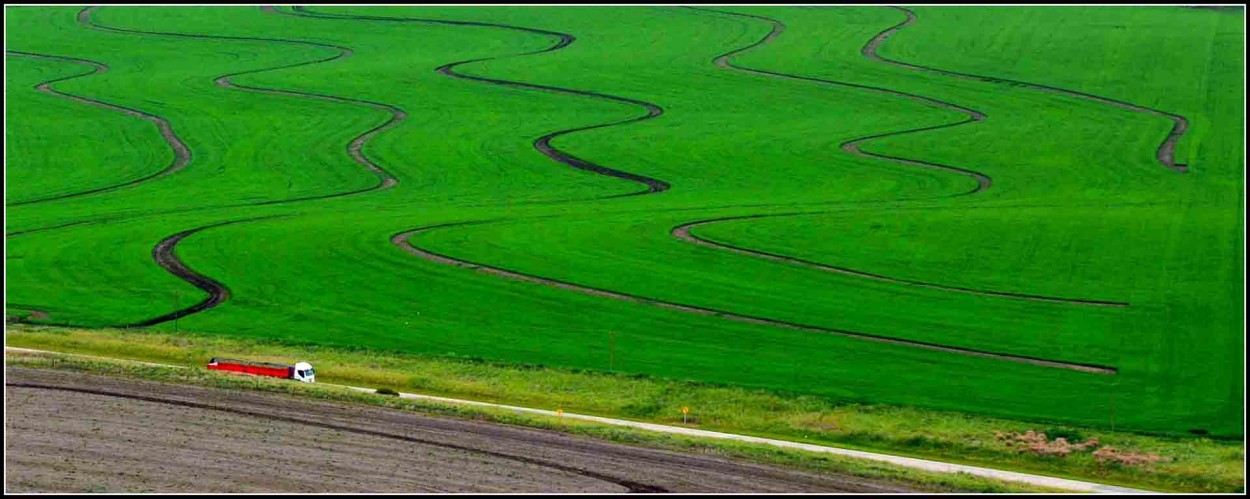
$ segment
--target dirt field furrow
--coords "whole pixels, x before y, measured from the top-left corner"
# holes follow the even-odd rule
[[[273,394],[221,390],[62,372],[6,367],[6,492],[56,491],[249,492],[880,492],[908,491],[906,487],[852,477],[811,473],[706,456],[619,445],[567,434],[354,405],[329,403]]]

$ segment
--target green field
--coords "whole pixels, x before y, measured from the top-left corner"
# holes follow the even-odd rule
[[[918,7],[908,11],[882,7],[613,7],[315,7],[304,10],[237,7],[6,7],[6,314],[34,323],[89,327],[139,326],[183,309],[187,314],[149,327],[164,332],[193,330],[234,337],[636,374],[820,397],[830,401],[890,405],[1177,436],[1244,436],[1244,10],[1168,7]],[[176,243],[176,259],[229,290],[215,306],[190,309],[211,294],[154,261],[153,249],[171,235],[202,228]],[[185,165],[155,122],[81,98],[164,119],[189,152]]]

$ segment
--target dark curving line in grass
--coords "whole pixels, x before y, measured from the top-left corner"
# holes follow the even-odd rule
[[[231,82],[232,77],[341,60],[355,53],[349,47],[296,40],[284,39],[150,32],[105,26],[92,21],[89,16],[95,7],[86,7],[78,13],[78,22],[93,29],[132,34],[189,38],[272,42],[321,47],[335,50],[339,53],[332,57],[222,75],[214,79],[215,85],[260,93],[301,97],[337,102],[356,104],[387,111],[392,115],[391,119],[356,136],[347,146],[348,154],[359,164],[374,173],[379,179],[379,183],[373,187],[347,192],[287,199],[242,203],[164,211],[157,214],[143,214],[83,220],[14,232],[6,232],[6,238],[81,225],[110,222],[125,219],[156,215],[168,215],[210,209],[249,206],[262,206],[334,198],[388,189],[398,184],[398,179],[363,154],[364,144],[378,134],[395,127],[408,118],[407,112],[387,104],[315,93],[247,86]],[[86,60],[74,60],[89,64],[99,64]],[[266,11],[272,12],[273,8],[261,7]]]
[[[1034,301],[1107,307],[1126,307],[1130,304],[1126,302],[1072,298],[1052,297],[1039,295],[983,290],[964,287],[944,285],[909,279],[891,277],[813,261],[764,251],[746,248],[727,243],[716,241],[697,235],[692,232],[697,227],[726,221],[791,216],[807,214],[823,214],[827,212],[798,214],[790,213],[748,215],[716,218],[682,224],[673,228],[671,234],[680,240],[699,245],[780,262],[798,265],[803,267],[880,281],[955,292],[994,297],[1022,299]]]
[[[651,194],[668,190],[671,186],[667,181],[608,167],[577,157],[550,144],[553,139],[567,134],[635,123],[659,117],[665,112],[660,106],[649,102],[601,93],[464,74],[456,71],[457,67],[473,63],[552,52],[566,47],[576,40],[575,36],[565,33],[504,24],[405,17],[366,16],[322,13],[310,11],[303,7],[293,7],[296,14],[313,18],[389,22],[412,22],[461,26],[489,27],[557,37],[556,43],[544,49],[522,53],[471,59],[449,63],[436,68],[437,72],[448,77],[502,86],[595,98],[642,107],[647,111],[644,115],[622,120],[561,130],[537,138],[533,143],[536,150],[555,161],[574,168],[626,180],[645,185],[647,189],[629,193],[598,198],[605,199]]]
[[[393,106],[367,101],[320,94],[245,86],[232,83],[230,77],[247,74],[302,66],[337,60],[350,56],[353,52],[350,48],[296,40],[222,36],[140,31],[101,25],[91,21],[90,16],[95,7],[86,7],[79,12],[77,18],[80,23],[92,29],[148,36],[162,36],[199,39],[222,39],[287,43],[336,49],[338,53],[333,57],[223,75],[213,81],[219,86],[269,94],[286,95],[357,104],[388,111],[393,115],[390,120],[359,135],[348,144],[348,152],[353,159],[379,177],[379,185],[349,192],[282,200],[256,202],[230,206],[246,206],[267,205],[341,197],[392,188],[398,183],[397,179],[363,155],[361,150],[365,142],[380,132],[398,125],[408,116],[405,112]],[[212,278],[198,273],[186,266],[173,252],[175,246],[186,237],[205,229],[244,221],[240,220],[214,224],[177,233],[161,241],[153,250],[153,257],[162,268],[210,294],[205,300],[186,308],[143,321],[116,326],[125,328],[150,326],[173,320],[215,307],[229,298],[230,292],[226,286]],[[22,232],[27,233],[63,227],[101,222],[101,220],[76,222]],[[192,212],[201,208],[182,210]],[[267,216],[247,220],[273,217]]]
[[[571,44],[575,39],[573,35],[523,27],[488,23],[366,16],[343,16],[312,12],[297,6],[292,14],[269,7],[262,7],[266,12],[312,18],[413,22],[505,28],[560,38],[557,44],[541,50],[527,53],[454,62],[436,68],[440,73],[450,77],[551,92],[592,97],[641,106],[647,109],[647,115],[626,120],[552,132],[535,140],[535,148],[552,159],[572,167],[641,183],[647,186],[646,190],[601,197],[595,199],[608,199],[663,192],[671,187],[664,181],[602,166],[576,157],[551,145],[550,141],[558,136],[575,132],[636,122],[660,116],[664,111],[657,105],[642,101],[591,92],[465,75],[454,72],[456,66],[475,62],[554,51]],[[140,31],[101,25],[90,21],[90,11],[97,7],[86,7],[79,14],[79,21],[95,29],[141,35],[286,43],[335,49],[341,52],[335,56],[316,60],[223,75],[214,80],[217,85],[262,93],[282,94],[344,102],[350,102],[388,110],[393,116],[391,120],[356,137],[348,146],[348,152],[356,161],[379,176],[381,183],[375,187],[349,192],[289,199],[222,205],[207,208],[221,208],[280,204],[340,197],[393,187],[398,181],[381,167],[368,160],[361,151],[365,142],[377,134],[397,125],[408,117],[407,113],[396,107],[370,101],[345,98],[313,93],[251,87],[230,82],[231,77],[247,74],[284,69],[339,60],[354,53],[349,47],[289,39],[226,36]],[[5,237],[28,234],[72,226],[117,220],[129,217],[114,217],[101,220],[85,220],[9,233]],[[201,210],[205,207],[161,212],[166,215]]]
[[[139,31],[100,25],[91,22],[90,13],[94,6],[80,10],[78,21],[96,29],[134,34],[177,37],[279,42],[337,49],[340,53],[334,57],[224,75],[215,79],[215,84],[264,93],[286,94],[340,101],[353,102],[386,109],[392,112],[392,120],[359,136],[349,144],[348,149],[354,159],[382,177],[382,184],[366,190],[285,200],[268,201],[219,206],[224,207],[276,204],[330,198],[389,188],[398,182],[380,167],[369,161],[361,152],[364,142],[378,133],[394,126],[407,117],[407,113],[395,107],[368,101],[341,98],[327,95],[252,87],[231,83],[228,78],[245,74],[276,70],[333,61],[347,57],[353,52],[350,48],[334,45],[286,39],[200,35]],[[495,84],[600,98],[642,106],[648,110],[647,115],[622,121],[560,131],[543,136],[535,141],[535,148],[552,159],[573,167],[646,184],[647,190],[602,198],[625,197],[664,191],[670,187],[667,182],[605,167],[577,158],[550,145],[550,141],[560,135],[586,130],[635,122],[658,116],[664,112],[659,106],[642,101],[596,93],[463,75],[452,71],[458,65],[500,58],[492,57],[450,63],[437,69],[440,73],[451,77],[482,81]],[[486,23],[363,16],[342,16],[311,12],[299,7],[291,14],[269,7],[262,7],[266,12],[314,18],[341,19],[359,18],[369,20],[426,22],[442,24],[495,27],[559,37],[558,43],[542,50],[517,55],[528,55],[558,50],[572,43],[576,39],[572,35],[523,27]],[[29,234],[73,226],[111,221],[127,217],[114,217],[103,220],[85,220],[10,233],[6,237]],[[194,208],[161,212],[165,215],[203,209]]]
[[[787,329],[834,335],[863,340],[916,348],[1030,364],[1045,367],[1073,370],[1098,374],[1117,374],[1119,370],[1110,366],[1062,361],[943,345],[913,340],[907,340],[867,333],[808,325],[739,314],[711,308],[700,307],[653,299],[631,294],[576,284],[569,282],[501,268],[452,257],[421,248],[411,243],[412,236],[438,229],[489,223],[497,220],[480,220],[465,222],[448,223],[426,226],[401,232],[391,236],[391,243],[406,252],[435,263],[471,269],[501,277],[549,286],[594,296],[645,304],[662,308],[703,315],[710,315],[733,321],[777,327]]]
[[[177,136],[168,120],[153,114],[95,99],[62,92],[51,86],[56,83],[78,78],[102,74],[110,69],[106,64],[86,59],[10,50],[6,50],[6,55],[13,55],[81,64],[93,67],[92,71],[49,80],[38,84],[34,88],[41,92],[95,107],[118,112],[152,122],[157,128],[163,139],[173,151],[174,157],[166,168],[142,177],[121,183],[77,192],[33,199],[6,203],[9,206],[19,206],[115,191],[148,182],[155,179],[171,175],[181,170],[191,161],[192,153],[188,146]]]
[[[818,327],[737,314],[730,312],[650,299],[634,295],[596,288],[504,269],[455,258],[419,248],[409,241],[413,235],[433,229],[487,223],[492,221],[476,221],[435,225],[404,231],[393,235],[390,242],[404,251],[436,263],[474,269],[502,277],[535,283],[607,298],[645,303],[663,308],[715,316],[736,321],[850,337],[860,339],[967,355],[979,356],[1049,367],[1103,374],[1117,374],[1115,367],[1059,361],[961,348],[850,331]],[[857,154],[868,156],[873,154],[859,151],[857,146],[848,149],[845,145],[880,137],[960,125],[985,119],[983,113],[956,105],[913,94],[907,94],[883,88],[863,87],[877,91],[899,95],[963,112],[970,117],[959,122],[860,138],[844,143],[844,150]],[[976,181],[976,187],[955,196],[974,194],[989,187],[991,183],[990,177],[978,172],[950,166],[904,159],[879,156],[884,159],[935,169],[949,171],[970,177]],[[763,44],[779,35],[784,26],[778,23],[767,37],[747,47],[733,51],[716,58],[717,63],[728,64],[729,56]],[[554,50],[571,43],[571,34],[561,42],[545,51]],[[442,67],[439,71],[449,72],[451,67],[473,61],[463,61]],[[804,80],[824,81],[803,77],[792,77],[779,73],[775,76]],[[392,21],[397,18],[378,18]]]
[[[743,17],[769,23],[772,28],[768,34],[750,45],[729,51],[714,58],[713,62],[717,67],[775,78],[809,82],[826,85],[863,90],[907,99],[931,106],[954,111],[967,115],[964,120],[898,131],[887,132],[854,138],[840,144],[840,148],[851,154],[919,167],[951,172],[973,179],[977,185],[970,190],[949,195],[922,198],[913,200],[928,200],[971,195],[991,188],[992,180],[988,175],[974,170],[935,163],[862,151],[859,144],[875,139],[956,127],[987,120],[988,116],[981,111],[949,102],[917,94],[887,88],[778,72],[736,65],[730,59],[735,56],[756,49],[778,38],[786,30],[786,25],[778,20],[762,16],[695,7],[687,7],[692,10],[703,11],[730,16]],[[874,53],[880,42],[898,30],[908,25],[908,20],[880,31],[867,43],[864,49]]]
[[[193,234],[209,229],[229,225],[266,219],[286,217],[290,215],[269,215],[263,216],[232,220],[210,224],[179,232],[162,239],[153,249],[151,253],[154,260],[162,269],[206,292],[210,295],[197,303],[181,309],[152,318],[136,322],[104,327],[121,328],[147,327],[170,321],[210,309],[228,300],[231,295],[229,288],[224,284],[210,277],[197,272],[182,261],[175,253],[176,246],[182,241]],[[82,327],[81,325],[43,321],[33,322],[28,319],[19,319],[17,322],[43,326]]]
[[[163,239],[152,250],[153,258],[159,266],[171,274],[208,293],[208,297],[195,304],[154,318],[127,324],[112,326],[118,328],[147,327],[170,321],[210,309],[228,300],[231,295],[229,288],[224,284],[191,268],[176,255],[175,250],[178,244],[191,235],[209,229],[234,224],[272,218],[276,216],[263,216],[215,223],[179,232]]]
[[[971,170],[862,151],[858,145],[864,142],[879,138],[953,127],[986,120],[987,116],[982,112],[952,103],[915,94],[885,88],[777,72],[735,65],[730,59],[734,56],[762,46],[780,36],[786,27],[784,23],[764,16],[691,7],[693,9],[769,22],[772,28],[766,36],[753,44],[717,56],[713,61],[717,66],[771,77],[807,81],[823,84],[867,90],[906,98],[937,107],[958,111],[968,115],[967,119],[956,122],[900,131],[882,133],[856,138],[841,144],[842,149],[852,154],[916,166],[952,171],[971,177],[977,181],[977,188],[948,196],[940,196],[926,199],[967,196],[990,188],[991,180],[988,176]],[[715,241],[692,234],[693,228],[731,220],[755,219],[792,215],[788,214],[763,214],[755,215],[722,217],[700,220],[678,225],[669,233],[682,241],[774,261],[779,261],[828,272],[832,272],[886,282],[986,296],[1048,302],[1109,307],[1127,307],[1129,303],[1114,301],[1064,298],[1018,293],[991,291],[896,278],[806,260]],[[890,35],[915,22],[915,16],[910,16],[902,21],[878,33],[863,46],[861,52],[866,58],[883,61],[877,54],[878,48]]]
[[[1188,165],[1175,163],[1175,148],[1178,141],[1188,129],[1188,120],[1182,116],[1156,109],[1098,95],[1053,86],[1003,78],[958,72],[890,59],[877,54],[874,45],[870,55],[866,45],[863,52],[865,56],[884,63],[915,70],[933,72],[949,76],[992,83],[1004,83],[1096,102],[1165,118],[1173,122],[1173,126],[1167,137],[1161,142],[1156,151],[1156,159],[1161,165],[1172,170],[1183,173],[1188,172]],[[903,25],[914,23],[917,18],[916,14],[908,8],[893,6],[908,16]]]
[[[777,72],[735,65],[730,59],[735,56],[756,49],[778,38],[786,30],[786,25],[778,20],[762,16],[695,7],[687,7],[692,10],[711,12],[716,14],[748,18],[769,23],[772,28],[768,34],[750,45],[729,51],[714,58],[713,63],[718,67],[775,78],[808,82],[862,90],[904,98],[934,107],[946,109],[965,114],[967,118],[959,121],[899,131],[887,132],[854,138],[840,144],[841,149],[853,155],[889,161],[918,167],[951,172],[973,179],[977,185],[970,190],[942,197],[955,197],[973,194],[986,190],[992,185],[992,179],[986,174],[969,169],[929,162],[862,151],[860,143],[880,138],[904,135],[954,127],[987,120],[988,116],[978,110],[917,94],[880,87]],[[908,23],[904,22],[890,27],[877,34],[869,43],[879,42]],[[937,196],[924,199],[938,199]]]
[[[93,22],[89,14],[98,7],[88,7],[79,12],[78,19],[80,23],[92,29],[145,36],[153,36],[213,40],[255,41],[309,46],[334,50],[339,53],[330,57],[221,75],[213,80],[215,84],[222,87],[270,95],[282,95],[358,105],[384,111],[392,115],[389,120],[358,135],[349,142],[346,148],[349,155],[355,162],[368,170],[378,178],[377,185],[351,191],[303,197],[226,205],[220,207],[273,205],[343,197],[389,189],[398,184],[398,179],[382,167],[368,159],[362,151],[366,142],[381,132],[394,128],[408,118],[407,112],[389,104],[309,92],[248,86],[231,82],[232,77],[331,62],[347,58],[355,52],[350,48],[336,45],[290,39],[194,34],[145,31],[107,26]]]
[[[37,233],[71,227],[75,226],[102,223],[111,219],[93,219],[91,220],[83,220],[30,229],[20,231],[6,232],[5,238],[32,234]]]

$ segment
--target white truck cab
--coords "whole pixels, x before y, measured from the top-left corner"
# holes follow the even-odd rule
[[[309,362],[297,362],[294,366],[294,375],[293,379],[304,382],[311,383],[315,381],[315,374],[313,368]]]

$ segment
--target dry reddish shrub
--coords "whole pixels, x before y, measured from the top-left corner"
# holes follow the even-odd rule
[[[1003,441],[1010,447],[1016,448],[1018,452],[1029,452],[1040,455],[1046,455],[1063,457],[1075,451],[1084,451],[1088,449],[1097,447],[1100,443],[1095,439],[1091,439],[1085,442],[1074,444],[1068,442],[1066,438],[1061,437],[1054,440],[1049,440],[1046,434],[1029,429],[1024,433],[1010,432],[1012,433],[995,432],[996,439]]]
[[[1170,457],[1160,456],[1155,453],[1144,453],[1122,452],[1110,446],[1106,446],[1093,451],[1093,456],[1101,463],[1105,463],[1112,462],[1127,466],[1138,466],[1160,462],[1169,462],[1173,460]]]
[[[1169,462],[1173,459],[1153,453],[1124,452],[1110,446],[1101,446],[1097,439],[1090,439],[1082,443],[1072,444],[1062,437],[1050,441],[1046,434],[1030,429],[1023,433],[1013,432],[995,432],[996,439],[1004,442],[1007,446],[1016,448],[1018,452],[1028,452],[1040,455],[1064,457],[1075,451],[1084,451],[1093,449],[1092,455],[1102,464],[1115,463],[1126,466],[1138,466],[1162,462]]]
[[[1085,442],[1073,445],[1072,448],[1076,450],[1083,451],[1092,448],[1096,448],[1100,445],[1099,441],[1095,438],[1091,438]]]

